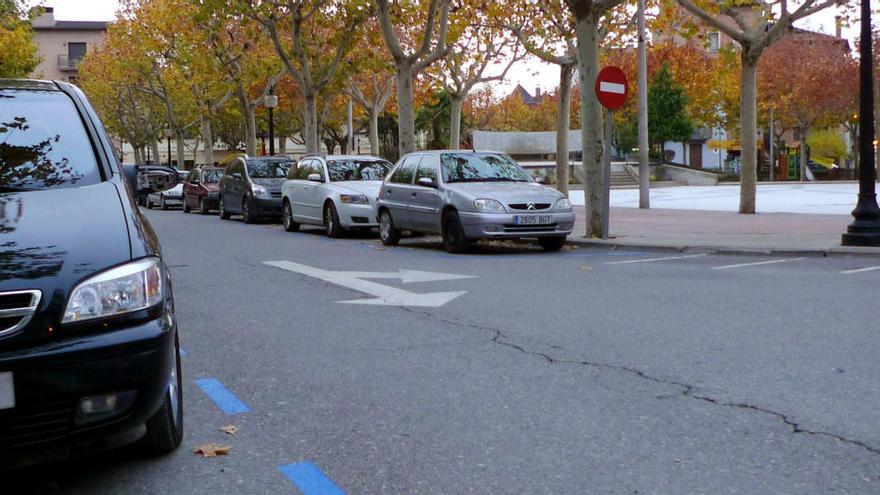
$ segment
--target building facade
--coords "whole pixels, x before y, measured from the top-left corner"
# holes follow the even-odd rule
[[[39,49],[42,61],[31,76],[43,79],[76,82],[79,63],[89,50],[101,44],[106,36],[107,22],[99,21],[64,21],[55,19],[53,7],[44,7],[42,15],[36,18],[33,22],[34,39]]]

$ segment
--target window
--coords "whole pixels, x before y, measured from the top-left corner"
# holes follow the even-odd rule
[[[285,178],[293,162],[288,160],[247,160],[248,175],[252,178]]]
[[[218,183],[223,174],[222,170],[214,169],[209,169],[211,170],[206,170],[202,172],[201,182],[210,184],[211,183]]]
[[[420,164],[415,179],[417,183],[420,178],[431,178],[436,184],[438,173],[437,171],[439,163],[436,155],[432,154],[428,154],[423,157]]]
[[[185,180],[185,182],[186,182],[194,184],[198,184],[199,182],[199,172],[198,170],[194,170],[190,172]]]
[[[712,32],[708,34],[708,52],[717,52],[720,48],[720,32]]]
[[[323,181],[323,168],[320,161],[316,160],[301,160],[294,168],[297,170],[291,175],[287,177],[296,180],[308,180],[309,175],[316,174],[321,176]]]
[[[400,184],[412,184],[413,179],[416,169],[421,158],[421,155],[411,155],[406,157],[399,167],[396,170],[393,176],[391,177],[390,182]]]
[[[505,155],[490,153],[459,152],[461,153],[443,153],[442,158],[442,169],[443,179],[445,183],[464,182],[531,182],[529,176],[511,159]]]
[[[0,90],[0,191],[65,188],[96,184],[102,180],[96,157],[80,116],[70,98],[65,93],[50,91]]]
[[[85,42],[68,42],[68,59],[71,64],[75,64],[82,60],[86,53],[87,46]]]
[[[329,177],[331,181],[353,181],[376,180],[382,180],[392,166],[387,161],[371,160],[354,160],[331,160],[327,162],[327,166]]]

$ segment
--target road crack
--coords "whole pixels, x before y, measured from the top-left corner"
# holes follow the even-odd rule
[[[540,358],[551,364],[584,366],[596,369],[616,371],[634,376],[640,379],[660,384],[674,386],[682,389],[679,394],[654,397],[658,399],[666,399],[676,397],[682,397],[697,400],[717,406],[747,410],[775,417],[790,429],[793,434],[830,437],[840,442],[861,448],[875,455],[880,455],[880,448],[874,447],[864,442],[826,431],[808,429],[785,414],[763,407],[743,402],[730,402],[697,393],[698,389],[693,385],[683,382],[655,376],[633,367],[585,360],[560,359],[547,353],[529,349],[523,345],[517,344],[507,335],[497,328],[440,317],[432,312],[400,307],[403,311],[425,317],[441,323],[488,332],[492,334],[490,343],[515,350],[525,355]],[[542,344],[558,350],[560,346]]]

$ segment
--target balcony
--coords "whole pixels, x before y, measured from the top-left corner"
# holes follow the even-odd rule
[[[62,71],[70,71],[74,72],[78,70],[78,64],[82,61],[83,57],[80,56],[76,57],[72,57],[63,53],[58,56],[58,69]]]

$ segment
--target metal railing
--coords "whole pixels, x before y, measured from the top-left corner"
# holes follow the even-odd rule
[[[58,57],[58,66],[59,70],[66,71],[76,71],[80,62],[82,61],[83,57],[70,57],[69,55],[61,54]]]

